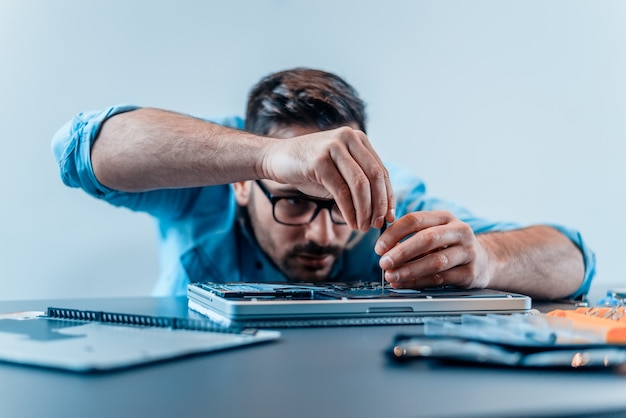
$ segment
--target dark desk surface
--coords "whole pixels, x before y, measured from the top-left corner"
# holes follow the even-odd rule
[[[397,365],[387,360],[383,353],[396,333],[414,331],[408,326],[359,327],[286,329],[280,341],[173,361],[108,374],[84,375],[6,364],[0,364],[0,416],[5,417],[229,417],[259,416],[286,417],[372,417],[495,416],[626,416],[626,375],[603,371],[536,371],[499,368],[455,366],[426,362]],[[131,298],[8,302],[0,302],[0,312],[23,310],[43,310],[50,306],[174,316],[187,316],[186,299]]]

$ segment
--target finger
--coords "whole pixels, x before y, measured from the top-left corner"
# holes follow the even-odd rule
[[[387,270],[385,278],[393,285],[405,288],[447,285],[452,285],[467,288],[485,288],[489,282],[484,270],[479,268],[471,252],[465,251],[460,245],[434,252],[420,259],[411,262],[396,269]]]
[[[393,288],[406,288],[421,289],[429,287],[449,286],[453,286],[465,288],[485,288],[488,282],[486,278],[482,276],[476,275],[470,265],[462,265],[451,269],[430,275],[421,276],[399,281],[388,281]]]
[[[370,158],[367,163],[363,161],[369,158],[361,154],[355,156],[345,148],[339,147],[331,148],[331,157],[348,188],[349,197],[355,212],[357,230],[367,231],[372,221],[372,192],[370,180],[363,170],[364,165],[371,164],[374,160]],[[352,140],[347,139],[349,145]]]
[[[392,224],[378,240],[375,247],[375,251],[378,255],[390,257],[395,263],[402,263],[423,255],[434,249],[455,244],[459,239],[455,227],[450,227],[450,221],[454,219],[450,213],[443,211],[435,211],[433,212],[416,212],[405,215]],[[394,264],[386,266],[393,269]]]
[[[394,229],[410,230],[413,232],[417,232],[434,226],[447,224],[457,219],[449,212],[442,210],[435,210],[433,211],[418,211],[409,213],[402,217],[395,222],[396,228]]]
[[[425,276],[408,280],[400,281],[390,281],[388,278],[389,271],[385,271],[385,278],[390,284],[392,288],[399,289],[420,289],[436,287],[440,287],[444,285],[445,281],[444,274],[440,273],[433,275],[429,276]]]
[[[368,231],[371,223],[372,215],[372,199],[370,183],[362,171],[355,172],[356,170],[349,172],[347,167],[338,160],[338,166],[340,173],[344,176],[347,189],[346,200],[350,199],[354,213],[356,228],[363,232]]]
[[[388,273],[390,283],[395,283],[413,280],[416,278],[432,276],[452,269],[458,266],[465,265],[471,262],[471,258],[459,247],[449,247],[451,248],[442,249],[438,251],[434,251],[420,258],[403,263],[399,263],[392,268],[384,268]]]
[[[386,188],[388,196],[387,198],[388,206],[387,211],[385,214],[385,221],[390,223],[395,221],[396,213],[396,198],[391,184],[391,180],[387,171],[387,175],[385,178]]]
[[[370,183],[370,191],[372,198],[372,208],[371,227],[380,228],[385,221],[392,222],[395,220],[395,210],[396,202],[388,171],[384,165],[381,159],[374,149],[366,135],[361,131],[353,131],[357,134],[358,141],[351,141],[349,144],[349,151],[362,168]]]
[[[332,161],[324,160],[319,167],[322,174],[318,180],[324,188],[330,192],[341,212],[347,224],[353,229],[358,229],[357,213],[357,209],[355,208],[350,188],[344,177]]]

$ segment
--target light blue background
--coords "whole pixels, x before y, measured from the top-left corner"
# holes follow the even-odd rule
[[[0,188],[2,199],[0,210],[0,299],[144,295],[149,292],[158,272],[155,232],[150,218],[111,207],[62,185],[50,150],[50,140],[56,129],[77,112],[118,103],[131,103],[205,115],[242,114],[248,88],[266,73],[296,66],[311,66],[336,72],[354,85],[368,104],[370,137],[383,157],[407,165],[426,180],[432,195],[455,199],[482,216],[526,222],[559,222],[580,229],[599,257],[596,289],[617,285],[626,287],[622,263],[626,246],[625,149],[626,117],[626,1],[412,1],[316,0],[154,1],[0,0],[0,137],[2,142]]]

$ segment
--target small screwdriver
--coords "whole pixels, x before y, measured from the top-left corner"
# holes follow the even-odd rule
[[[381,293],[383,293],[384,295],[385,281],[385,270],[383,269],[381,269],[382,273],[381,274]],[[383,223],[380,229],[380,235],[381,237],[387,227],[387,224],[384,220]]]

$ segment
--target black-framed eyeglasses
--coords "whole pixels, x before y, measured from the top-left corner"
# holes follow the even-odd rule
[[[340,225],[345,225],[347,224],[335,201],[333,200],[316,199],[302,196],[274,196],[263,184],[260,180],[256,180],[255,182],[264,194],[270,201],[272,205],[273,218],[280,224],[291,226],[299,226],[307,224],[311,222],[315,219],[322,209],[328,209],[331,221],[335,224]]]

